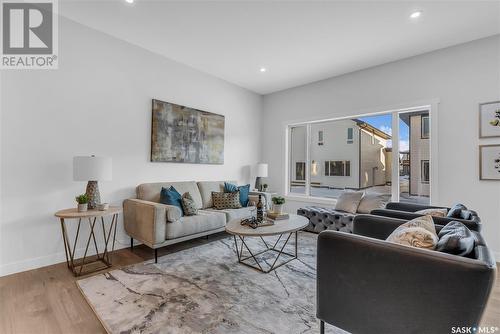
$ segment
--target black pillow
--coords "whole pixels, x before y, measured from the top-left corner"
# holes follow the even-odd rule
[[[475,243],[475,239],[473,234],[462,222],[452,221],[442,228],[438,234],[439,240],[435,250],[447,253],[462,256],[467,256],[473,251]]]
[[[455,204],[449,211],[447,215],[447,217],[456,218],[461,218],[461,217],[462,210],[467,210],[467,208],[462,204]]]

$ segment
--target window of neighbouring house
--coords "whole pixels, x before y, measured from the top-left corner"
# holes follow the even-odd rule
[[[424,183],[429,183],[430,179],[430,167],[429,160],[422,160],[421,163],[421,182]]]
[[[352,144],[354,142],[353,137],[353,128],[348,128],[347,131],[347,142],[348,144]]]
[[[323,139],[323,131],[321,130],[319,131],[318,132],[318,145],[321,146],[324,144]]]
[[[430,129],[429,116],[422,116],[421,119],[421,138],[424,139],[428,139],[430,135]]]
[[[325,176],[350,176],[350,161],[325,161]]]
[[[304,181],[305,179],[305,162],[298,162],[297,161],[295,171],[296,169],[295,179],[298,181]]]

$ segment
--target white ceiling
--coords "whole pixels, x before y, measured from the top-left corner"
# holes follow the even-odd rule
[[[61,0],[59,12],[66,17],[174,60],[261,94],[265,94],[408,57],[457,44],[500,33],[500,1],[493,1],[308,1],[195,1],[156,1],[136,0],[132,6],[123,0],[103,1],[75,1]],[[423,10],[422,16],[416,20],[410,20],[409,15],[416,10]],[[260,67],[266,67],[268,72],[260,73]]]

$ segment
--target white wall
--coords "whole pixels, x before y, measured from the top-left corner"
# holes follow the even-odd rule
[[[0,275],[63,261],[64,253],[59,222],[53,215],[57,210],[75,205],[74,196],[85,191],[85,183],[72,181],[72,156],[93,154],[113,157],[113,181],[100,183],[102,199],[119,206],[124,199],[135,195],[135,186],[140,183],[153,181],[237,179],[241,182],[250,180],[248,166],[259,161],[260,148],[259,133],[261,118],[262,100],[260,96],[238,87],[99,32],[61,18],[60,23],[59,70],[3,71],[1,79],[1,199]],[[149,162],[150,147],[151,103],[152,97],[225,115],[225,165],[202,165],[155,163]],[[118,239],[128,245],[128,239],[122,230],[121,216]]]
[[[500,100],[500,35],[372,68],[264,96],[264,133],[263,160],[269,163],[269,183],[271,188],[284,192],[284,172],[285,164],[283,150],[285,145],[283,128],[287,122],[355,115],[369,111],[379,111],[417,101],[440,100],[438,115],[438,138],[439,158],[436,165],[439,185],[439,198],[433,198],[433,203],[447,205],[459,201],[478,211],[483,219],[485,236],[500,260],[500,182],[478,180],[478,144],[499,143],[500,139],[478,140],[478,103]],[[293,202],[289,200],[287,209],[292,212],[298,207],[311,203]]]
[[[386,185],[386,180],[385,176],[386,172],[386,168],[390,168],[390,165],[386,165],[384,150],[387,146],[387,140],[365,130],[361,130],[361,161],[360,188],[365,188],[373,186]]]

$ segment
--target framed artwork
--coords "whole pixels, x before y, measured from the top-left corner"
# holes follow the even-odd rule
[[[483,103],[479,105],[479,137],[481,138],[500,137],[500,101],[493,102]]]
[[[225,120],[224,116],[188,107],[153,99],[152,104],[151,156],[151,162],[169,162],[203,164],[224,164],[224,142]]]
[[[500,144],[495,144],[491,145],[479,145],[480,152],[479,154],[480,180],[500,180]]]

